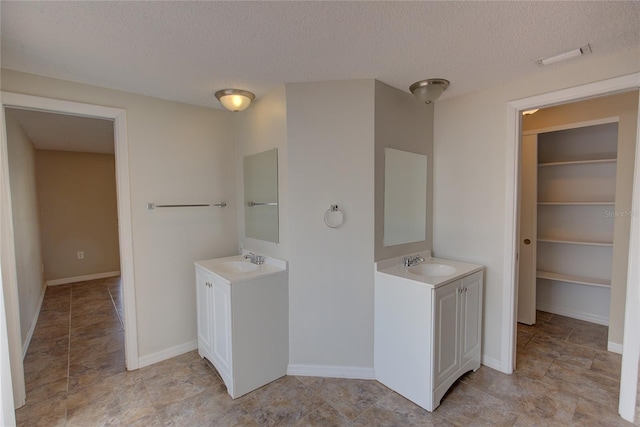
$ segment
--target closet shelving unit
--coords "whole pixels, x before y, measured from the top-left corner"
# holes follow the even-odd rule
[[[562,283],[571,284],[572,292],[579,292],[580,286],[605,288],[607,299],[611,281],[616,179],[617,145],[617,121],[607,123],[566,129],[538,134],[538,173],[537,254],[536,277],[548,286],[563,286]],[[576,298],[602,298],[602,291],[586,291],[586,295],[577,295]],[[609,301],[600,301],[608,307]]]

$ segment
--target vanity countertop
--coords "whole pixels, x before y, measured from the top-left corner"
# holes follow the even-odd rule
[[[402,257],[389,259],[377,262],[375,267],[377,272],[424,284],[436,288],[479,271],[482,271],[484,267],[480,265],[445,259],[431,257],[427,254],[417,254],[424,257],[425,261],[421,262],[415,266],[411,267],[406,267],[402,265]],[[424,264],[433,264],[453,267],[456,270],[450,274],[429,276],[415,272]]]
[[[265,264],[257,265],[253,264],[248,260],[244,259],[242,254],[234,256],[194,262],[196,266],[204,269],[214,274],[227,283],[231,284],[263,277],[279,274],[287,271],[287,262],[285,261],[270,257],[265,257]],[[227,263],[234,264],[248,264],[248,266],[255,266],[255,269],[248,271],[231,271],[223,266]]]

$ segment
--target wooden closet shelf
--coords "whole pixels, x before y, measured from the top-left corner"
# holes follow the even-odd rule
[[[538,202],[537,204],[539,205],[560,206],[564,205],[569,206],[586,206],[611,205],[615,205],[615,201],[604,201],[582,202],[572,202],[566,201],[568,202]]]
[[[599,164],[612,163],[616,163],[618,159],[612,158],[606,159],[581,160],[569,161],[565,161],[551,162],[539,163],[537,167],[547,167],[562,166],[585,165]]]
[[[599,287],[603,287],[610,288],[611,284],[610,280],[604,279],[594,278],[572,275],[563,274],[559,273],[537,270],[536,275],[537,278],[584,285]]]
[[[580,245],[597,246],[613,247],[613,242],[593,241],[584,241],[568,239],[548,237],[538,237],[536,241],[541,242],[555,243],[570,244]]]

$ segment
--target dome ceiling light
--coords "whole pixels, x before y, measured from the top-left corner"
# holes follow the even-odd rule
[[[236,112],[241,111],[247,108],[255,98],[255,95],[251,92],[239,89],[224,89],[216,92],[215,96],[226,109]]]
[[[432,103],[440,97],[442,93],[446,90],[450,83],[447,79],[435,78],[433,79],[429,79],[418,81],[410,86],[410,92],[415,96],[418,101],[428,104]]]

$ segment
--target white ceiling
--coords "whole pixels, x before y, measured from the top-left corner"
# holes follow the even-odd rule
[[[1,1],[1,63],[4,68],[215,108],[222,108],[212,95],[217,90],[230,87],[250,90],[259,97],[281,83],[374,78],[406,91],[411,83],[426,78],[442,77],[452,82],[442,99],[489,87],[528,74],[542,71],[533,61],[591,43],[594,57],[640,46],[640,2],[403,2],[188,2],[75,2]],[[72,151],[113,152],[113,123],[95,119],[15,110],[14,115],[37,148]]]
[[[276,2],[118,2],[59,2],[3,1],[1,5],[1,60],[5,68],[220,109],[213,95],[216,90],[230,87],[251,90],[259,97],[281,83],[374,78],[407,92],[411,83],[426,78],[443,77],[452,82],[442,99],[489,87],[527,74],[542,72],[533,60],[554,55],[590,43],[595,57],[640,46],[640,1],[548,2],[451,2],[445,1],[411,2],[338,2],[334,1]]]
[[[114,154],[114,140],[113,121],[108,120],[18,109],[6,108],[7,113],[13,116],[23,129],[37,150],[52,150]]]

